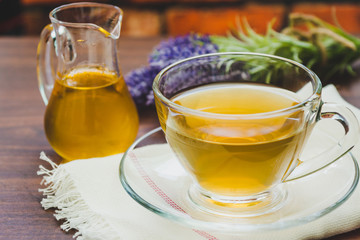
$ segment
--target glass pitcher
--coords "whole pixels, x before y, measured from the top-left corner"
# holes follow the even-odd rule
[[[51,24],[47,25],[42,31],[37,53],[37,70],[40,92],[44,101],[47,106],[44,121],[45,132],[49,142],[55,151],[67,161],[77,159],[107,156],[125,151],[136,137],[139,124],[137,110],[125,83],[123,76],[119,68],[117,56],[117,41],[119,37],[122,19],[122,9],[111,5],[94,3],[75,3],[61,6],[50,12]]]

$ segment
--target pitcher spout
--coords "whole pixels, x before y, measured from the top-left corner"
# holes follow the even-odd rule
[[[117,7],[113,7],[115,8],[109,9],[109,12],[103,13],[101,14],[106,14],[104,18],[106,20],[105,22],[101,22],[97,24],[93,24],[95,28],[102,33],[105,37],[109,37],[115,40],[119,39],[120,35],[123,13],[121,9]]]
[[[92,3],[75,3],[71,4],[68,4],[54,9],[49,15],[52,23],[60,25],[65,27],[72,28],[72,27],[96,30],[102,33],[105,37],[109,37],[113,39],[118,39],[120,36],[121,25],[122,21],[123,11],[119,8],[115,6],[111,6],[106,4]]]
[[[58,60],[57,73],[65,74],[75,68],[86,66],[105,68],[111,71],[116,71],[120,76],[120,70],[118,66],[117,55],[117,47],[116,40],[120,38],[120,33],[123,13],[120,8],[112,5],[96,3],[74,3],[61,6],[55,9],[50,13],[50,17],[55,34],[54,41],[54,47]]]

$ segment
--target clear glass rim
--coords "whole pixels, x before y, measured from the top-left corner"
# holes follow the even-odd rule
[[[55,16],[58,12],[70,9],[86,7],[98,7],[110,9],[113,9],[117,11],[120,17],[120,22],[122,19],[123,13],[122,9],[116,6],[110,4],[91,2],[77,2],[79,3],[75,3],[65,4],[55,8],[49,13],[49,17],[52,23],[54,23],[69,27],[79,27],[90,26],[94,28],[98,28],[100,27],[95,24],[91,23],[77,23],[64,21],[57,18]]]
[[[154,80],[152,88],[155,95],[167,106],[177,111],[191,114],[201,116],[212,118],[232,119],[247,118],[261,118],[270,117],[275,115],[284,114],[290,111],[294,111],[305,106],[308,103],[320,98],[321,94],[322,86],[321,82],[317,75],[311,70],[302,64],[292,60],[285,58],[273,55],[259,53],[247,52],[223,52],[219,53],[204,54],[192,57],[181,60],[174,63],[161,70],[157,75]],[[175,103],[166,97],[162,94],[159,88],[159,83],[162,77],[170,70],[185,62],[208,57],[219,56],[225,56],[223,55],[246,56],[252,56],[268,58],[273,59],[280,61],[286,62],[303,70],[310,77],[313,88],[313,92],[308,98],[297,104],[293,106],[279,110],[262,113],[248,114],[225,114],[211,113],[193,109],[188,108]]]

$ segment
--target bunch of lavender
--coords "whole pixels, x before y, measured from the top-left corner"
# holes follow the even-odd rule
[[[267,32],[263,35],[256,33],[245,20],[240,28],[227,36],[212,36],[195,34],[169,39],[159,44],[150,55],[147,66],[135,70],[126,75],[125,80],[138,107],[154,105],[152,84],[155,77],[160,70],[177,61],[190,57],[202,54],[220,52],[257,52],[280,56],[294,60],[305,65],[314,71],[320,78],[324,85],[334,81],[336,75],[346,73],[354,74],[351,64],[360,57],[360,39],[350,35],[339,28],[329,24],[311,15],[297,14],[290,14],[289,25],[279,33],[272,29],[273,22],[269,23]],[[209,71],[215,70],[215,66],[205,66],[198,62],[173,79],[169,94],[194,85],[200,85],[205,82],[210,82],[220,78],[219,74],[212,75],[213,79],[209,79]],[[270,82],[281,72],[282,66],[269,66],[252,62],[254,67],[245,72],[236,72],[236,61],[230,60],[225,69],[233,69],[232,73],[226,73],[225,81],[240,76],[244,76],[252,81],[260,80]],[[188,81],[178,81],[179,77]]]
[[[162,42],[156,47],[150,55],[148,61],[149,65],[134,70],[125,76],[125,80],[129,88],[131,94],[138,107],[154,105],[154,99],[152,89],[152,84],[155,77],[160,71],[162,69],[177,61],[190,57],[210,53],[214,53],[218,51],[218,46],[211,42],[208,35],[190,34],[189,35],[172,38]]]

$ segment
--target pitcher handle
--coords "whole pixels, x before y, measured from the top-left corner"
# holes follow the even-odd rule
[[[307,176],[322,169],[331,164],[339,159],[347,153],[352,149],[359,138],[359,133],[360,133],[358,120],[352,111],[346,107],[342,105],[334,103],[322,103],[322,105],[319,116],[316,122],[327,119],[334,120],[341,124],[345,131],[345,135],[338,141],[336,145],[332,147],[329,151],[326,151],[310,159],[303,161],[299,161],[298,165],[290,175],[283,182],[288,182],[294,180]]]
[[[38,45],[37,52],[37,68],[38,84],[41,95],[46,106],[50,96],[54,85],[56,73],[55,67],[54,58],[56,54],[56,37],[54,29],[52,24],[47,24],[42,31],[40,37],[40,41]]]

